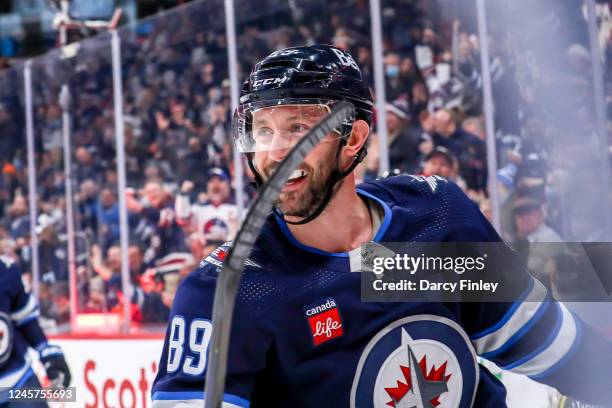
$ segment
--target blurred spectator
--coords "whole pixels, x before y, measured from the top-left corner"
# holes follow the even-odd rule
[[[95,160],[90,150],[85,147],[78,147],[75,152],[76,166],[76,174],[77,182],[80,183],[87,179],[94,180],[99,186],[103,179],[103,168],[98,161]]]
[[[188,147],[189,151],[181,162],[178,171],[178,178],[184,180],[191,180],[194,184],[194,188],[196,191],[200,191],[205,188],[206,182],[206,175],[208,172],[208,155],[206,150],[202,144],[200,138],[194,136],[189,138],[188,143]]]
[[[550,278],[546,273],[548,267],[547,264],[553,261],[563,250],[561,246],[553,244],[563,242],[559,235],[550,227],[545,222],[546,218],[544,213],[542,201],[529,197],[518,197],[513,204],[513,210],[516,227],[517,240],[530,242],[529,248],[527,264],[528,269],[539,279],[550,286]]]
[[[107,248],[114,243],[118,241],[119,237],[119,207],[114,193],[110,189],[106,188],[100,192],[96,210],[97,216],[97,223],[99,230],[99,235],[104,248]]]
[[[426,110],[428,106],[429,96],[429,92],[427,87],[425,83],[421,81],[416,81],[411,89],[411,93],[410,95],[412,103],[412,114],[415,118],[417,116]]]
[[[78,207],[78,211],[80,215],[81,225],[81,229],[84,231],[89,231],[95,234],[98,232],[98,225],[99,205],[97,197],[98,193],[98,185],[93,180],[87,179],[81,183],[79,191],[75,196],[75,202]]]
[[[390,168],[397,169],[405,173],[414,173],[418,168],[421,158],[421,145],[424,141],[420,128],[413,125],[410,108],[407,101],[402,99],[394,101],[386,106],[387,114],[387,125],[389,145],[389,158]]]
[[[44,111],[44,122],[40,125],[43,125],[42,138],[42,146],[45,151],[59,151],[62,147],[62,135],[61,108],[56,102],[49,104]]]
[[[484,122],[482,118],[478,117],[468,117],[462,121],[461,126],[466,132],[476,136],[485,143],[486,141],[486,134]]]
[[[455,159],[448,149],[447,149],[438,145],[430,154],[426,156],[423,166],[422,174],[427,176],[436,175],[455,181],[455,177],[457,173],[457,164]]]
[[[36,229],[39,239],[39,262],[41,281],[50,284],[57,282],[64,282],[68,280],[68,264],[66,242],[60,240],[59,232],[56,228],[56,221],[50,216],[46,214],[41,214],[38,218]]]
[[[426,150],[430,137],[423,132],[421,127],[417,120],[412,120],[410,107],[407,101],[402,98],[386,104],[388,140],[388,145],[389,163],[390,169],[403,173],[409,174],[418,172],[423,154]],[[370,173],[367,177],[373,177],[372,173],[377,173],[380,156],[379,138],[375,135],[372,135],[368,151],[367,165]]]
[[[16,195],[12,203],[8,209],[8,214],[9,218],[11,235],[16,238],[30,236],[30,226],[27,199],[21,195]]]
[[[231,196],[230,182],[229,177],[225,171],[219,168],[213,168],[208,173],[205,197],[205,201],[201,201],[191,204],[189,195],[193,190],[194,184],[188,181],[183,183],[181,187],[181,193],[177,196],[175,208],[179,223],[190,231],[195,231],[203,234],[205,225],[211,220],[218,219],[222,221],[229,229],[229,233],[228,238],[233,237],[237,229],[237,208]]]
[[[545,220],[546,220],[542,203],[539,199],[528,197],[520,197],[514,201],[513,208],[516,225],[516,231],[518,239],[526,239],[530,242],[561,242],[559,235],[553,229],[546,225]]]
[[[49,285],[49,294],[50,296],[44,307],[41,304],[41,309],[45,310],[44,317],[53,320],[58,324],[68,323],[70,320],[70,304],[69,287],[68,282],[58,282],[52,285]]]
[[[486,172],[485,149],[484,142],[477,137],[469,133],[457,126],[457,122],[453,114],[444,108],[435,113],[433,141],[435,146],[440,146],[446,148],[458,159],[459,165],[459,173],[465,181],[468,188],[475,190],[483,190],[486,185]]]
[[[24,141],[22,137],[20,137],[20,131],[17,122],[11,119],[12,115],[8,108],[4,104],[0,103],[0,162],[10,162],[13,158],[17,150],[18,149],[23,147]]]
[[[105,283],[113,279],[117,280],[120,279],[121,269],[121,251],[120,247],[116,245],[109,247],[106,252],[106,256],[102,256],[103,250],[97,245],[92,246],[92,253],[90,261],[94,271]]]
[[[139,280],[139,302],[137,303],[140,309],[141,317],[143,323],[167,323],[172,302],[172,297],[165,295],[163,281],[152,272],[143,274]]]
[[[143,182],[143,169],[147,161],[151,156],[147,149],[146,141],[143,138],[141,134],[137,135],[140,131],[135,130],[132,126],[127,126],[125,133],[126,174],[126,178],[132,183],[137,183],[139,184]],[[107,185],[116,188],[116,178],[111,175],[109,176],[108,171],[116,168],[113,166],[108,168],[105,177]]]
[[[130,193],[126,201],[132,224],[144,224],[136,229],[141,233],[137,238],[140,244],[147,247],[149,254],[145,253],[145,262],[150,262],[174,252],[185,252],[184,234],[176,222],[174,210],[174,200],[159,181],[149,181],[144,185],[142,201]]]
[[[144,262],[143,256],[141,248],[137,245],[132,244],[128,248],[128,260],[130,275],[136,281],[140,276],[144,274],[147,268],[146,264]]]
[[[411,58],[407,57],[403,60],[398,53],[392,52],[388,52],[384,58],[386,83],[386,96],[389,100],[393,100],[407,97],[412,87],[413,83],[416,79],[415,68]]]
[[[97,246],[92,246],[92,252],[91,263],[94,270],[98,276],[93,278],[93,286],[104,287],[104,299],[103,303],[106,310],[111,310],[119,304],[121,300],[122,285],[121,268],[121,247],[114,245],[109,248],[106,252],[106,256],[102,258],[102,250]],[[99,282],[101,278],[102,283]]]
[[[153,162],[149,162],[146,166],[144,170],[144,184],[149,182],[153,182],[162,183],[164,178],[162,175],[162,171],[157,163]]]
[[[187,141],[189,137],[197,133],[195,126],[191,119],[187,117],[187,107],[183,98],[174,98],[169,101],[169,118],[163,111],[158,111],[155,116],[158,130],[159,132],[155,144],[157,151],[156,158],[166,160],[172,168],[176,168],[182,160],[187,155]]]

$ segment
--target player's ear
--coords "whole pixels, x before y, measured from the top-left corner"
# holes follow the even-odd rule
[[[368,124],[364,120],[358,119],[353,124],[352,131],[348,138],[344,149],[343,150],[344,154],[351,157],[355,156],[366,142],[370,129]]]

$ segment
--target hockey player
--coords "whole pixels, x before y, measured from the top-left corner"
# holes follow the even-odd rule
[[[47,339],[38,323],[39,310],[33,295],[26,293],[21,278],[21,273],[13,259],[5,256],[0,256],[0,408],[6,408],[14,406],[26,406],[34,408],[40,408],[47,407],[46,402],[29,402],[14,400],[14,404],[9,401],[9,389],[28,388],[40,388],[41,386],[31,367],[31,361],[27,351],[30,346],[39,353],[40,360],[45,368],[47,376],[55,386],[62,386],[66,387],[70,384],[71,376],[62,352],[59,346],[48,344]]]
[[[457,186],[441,178],[398,176],[357,186],[352,171],[364,156],[371,122],[372,98],[352,55],[335,47],[319,45],[278,50],[257,64],[244,85],[233,125],[236,144],[246,156],[259,184],[268,178],[295,142],[325,116],[335,101],[348,101],[356,107],[356,119],[333,132],[311,151],[283,188],[274,212],[270,214],[256,243],[241,281],[234,312],[223,407],[504,407],[506,391],[500,382],[477,362],[477,354],[581,399],[598,403],[612,401],[612,346],[579,321],[563,304],[552,302],[543,285],[524,274],[524,289],[515,303],[381,303],[360,301],[360,273],[351,273],[350,254],[364,242],[500,241],[494,229]],[[183,281],[176,295],[152,395],[155,407],[201,406],[212,324],[211,319],[215,279],[230,244],[225,244],[212,253]]]

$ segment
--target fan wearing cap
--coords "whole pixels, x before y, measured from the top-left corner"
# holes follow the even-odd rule
[[[389,168],[399,173],[411,174],[417,172],[421,159],[421,144],[426,141],[422,136],[420,126],[415,126],[412,119],[410,105],[406,99],[398,99],[386,104],[386,115],[388,138]],[[367,160],[367,165],[369,173],[377,173],[379,160],[379,140],[377,136],[373,135],[370,142],[369,153]]]
[[[556,232],[545,223],[546,219],[542,201],[538,198],[525,196],[526,197],[518,197],[513,204],[513,210],[516,226],[517,237],[520,239],[526,239],[530,242],[562,242],[562,240]]]
[[[460,166],[461,175],[465,180],[468,188],[475,190],[482,190],[486,188],[485,147],[484,142],[477,137],[467,132],[458,125],[454,113],[446,109],[439,109],[434,116],[434,130],[433,139],[434,145],[444,147],[456,157]]]
[[[427,155],[423,164],[422,174],[427,176],[436,175],[453,180],[457,172],[457,165],[456,160],[452,154],[448,149],[438,146]]]
[[[207,222],[214,219],[220,220],[228,226],[229,230],[228,236],[224,239],[231,239],[234,235],[236,231],[238,222],[237,215],[237,207],[231,194],[230,180],[226,171],[220,168],[211,168],[207,175],[206,191],[203,195],[206,197],[205,201],[192,204],[190,195],[193,191],[194,183],[188,180],[182,183],[180,192],[175,201],[175,211],[177,215],[177,222],[184,228],[202,233]]]
[[[517,238],[535,244],[529,247],[528,264],[528,269],[533,273],[545,280],[550,279],[544,273],[546,263],[552,260],[562,252],[562,247],[559,245],[537,245],[537,243],[557,243],[563,241],[559,235],[551,227],[546,224],[546,217],[544,207],[544,203],[538,198],[526,196],[515,198],[512,206]]]

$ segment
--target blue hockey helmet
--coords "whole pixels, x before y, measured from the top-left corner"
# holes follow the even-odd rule
[[[258,63],[245,81],[241,90],[239,106],[234,115],[233,126],[233,137],[239,152],[248,153],[257,149],[252,133],[252,113],[265,108],[287,105],[331,107],[334,102],[341,101],[349,102],[354,105],[357,119],[361,119],[371,124],[373,102],[370,90],[363,78],[360,68],[349,53],[336,47],[328,45],[313,45],[287,48],[273,52]],[[352,120],[345,123],[338,133],[343,136],[349,135],[352,124]],[[313,114],[312,108],[308,113]]]

